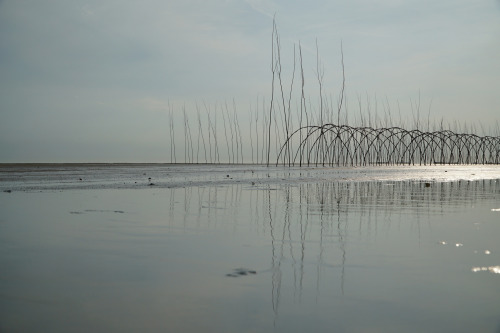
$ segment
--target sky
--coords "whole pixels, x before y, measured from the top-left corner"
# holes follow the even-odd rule
[[[290,85],[294,64],[298,67],[298,45],[302,50],[306,93],[312,106],[318,101],[319,89],[317,72],[324,73],[322,92],[334,103],[338,102],[342,79],[342,53],[344,62],[346,107],[344,111],[350,123],[355,124],[368,109],[380,119],[394,118],[394,122],[410,127],[416,116],[483,134],[497,134],[500,115],[500,0],[494,0],[353,0],[349,1],[331,0],[290,1],[278,0],[106,0],[75,1],[71,0],[0,0],[0,163],[21,162],[169,162],[172,156],[171,121],[179,155],[183,151],[184,113],[189,120],[192,132],[197,133],[197,113],[202,112],[201,122],[207,123],[207,110],[216,113],[227,104],[243,128],[269,104],[272,84],[271,62],[273,17],[277,25],[285,91]],[[298,72],[295,72],[295,88],[293,96],[297,96]],[[223,119],[219,116],[218,132]]]

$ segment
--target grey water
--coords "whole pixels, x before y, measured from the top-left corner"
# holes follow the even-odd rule
[[[253,166],[139,165],[3,165],[0,170],[0,332],[138,332],[472,332],[500,332],[500,168],[493,166],[384,167],[372,168],[289,168]]]

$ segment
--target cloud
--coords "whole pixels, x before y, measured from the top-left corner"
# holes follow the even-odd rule
[[[306,92],[315,101],[318,83],[315,79],[316,39],[325,69],[325,92],[336,95],[340,76],[340,41],[343,41],[348,93],[378,93],[403,101],[428,88],[442,115],[468,117],[462,109],[475,103],[481,110],[474,114],[486,122],[497,118],[493,111],[500,102],[492,87],[500,72],[496,56],[500,51],[498,9],[499,2],[443,1],[376,1],[356,0],[349,2],[320,0],[311,2],[254,0],[240,1],[214,0],[168,1],[152,0],[144,2],[110,0],[106,1],[89,0],[84,3],[58,0],[42,1],[1,1],[0,14],[0,142],[15,145],[9,152],[31,152],[30,144],[50,150],[53,142],[74,135],[74,142],[83,141],[90,135],[111,146],[117,142],[142,138],[162,131],[162,109],[170,102],[177,106],[187,105],[188,111],[197,103],[223,102],[235,98],[243,118],[247,111],[246,102],[269,96],[271,75],[269,67],[272,18],[276,12],[282,47],[283,76],[288,79],[293,67],[293,45],[300,41],[303,49]],[[103,137],[94,135],[98,131],[107,132]],[[151,120],[143,121],[144,113]]]
[[[278,10],[278,6],[272,1],[268,0],[245,0],[245,2],[249,4],[251,8],[260,13],[270,18],[273,18],[275,14],[276,14]]]

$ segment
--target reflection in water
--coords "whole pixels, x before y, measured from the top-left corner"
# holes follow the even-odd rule
[[[220,228],[232,229],[236,234],[249,228],[269,239],[270,267],[257,269],[257,275],[270,273],[271,304],[275,320],[279,316],[284,286],[293,286],[289,293],[295,302],[301,303],[305,294],[303,290],[308,289],[307,295],[311,295],[311,287],[314,291],[316,304],[323,293],[337,286],[340,297],[347,294],[349,268],[356,269],[361,265],[367,266],[366,262],[354,262],[349,264],[349,251],[360,252],[352,244],[372,243],[379,238],[388,237],[394,229],[401,232],[409,230],[410,236],[422,246],[421,241],[423,228],[432,229],[431,217],[473,206],[480,200],[500,194],[500,183],[494,180],[433,183],[409,181],[393,182],[358,182],[334,181],[318,183],[270,184],[257,185],[241,184],[217,187],[191,187],[170,189],[169,222],[182,220],[182,229],[194,232]],[[498,266],[473,267],[473,272],[484,271],[499,273]],[[452,242],[453,247],[464,247],[462,242]],[[439,244],[449,244],[443,240]],[[174,228],[180,226],[170,224]]]
[[[314,181],[306,176],[292,177],[284,173],[267,181],[236,177],[232,183],[184,182],[171,188],[157,186],[138,189],[110,187],[105,190],[72,190],[0,193],[0,268],[0,331],[33,331],[66,332],[78,327],[82,331],[124,332],[128,331],[231,332],[273,331],[278,332],[369,332],[420,332],[495,331],[500,306],[499,233],[500,184],[498,180],[442,182],[416,181],[341,181],[331,173],[315,174]]]

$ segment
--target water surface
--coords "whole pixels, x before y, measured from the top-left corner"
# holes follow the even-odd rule
[[[43,170],[3,170],[0,174],[0,331],[101,332],[207,332],[324,332],[497,332],[500,328],[500,178],[496,167],[384,168],[350,169],[296,168],[268,168],[253,166],[224,167],[147,165],[123,166],[44,166]]]

